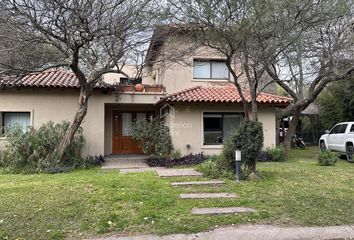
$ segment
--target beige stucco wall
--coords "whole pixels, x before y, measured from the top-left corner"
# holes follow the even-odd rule
[[[242,112],[243,110],[241,105],[227,104],[217,105],[219,104],[201,104],[199,105],[177,105],[173,106],[176,112],[175,117],[168,116],[165,120],[167,125],[170,127],[172,139],[175,148],[180,150],[183,154],[204,152],[206,154],[216,154],[221,152],[222,145],[212,145],[203,146],[203,112]],[[269,147],[274,147],[276,143],[275,118],[275,108],[265,106],[259,108],[259,121],[263,123],[264,131],[264,148]],[[190,144],[190,149],[187,149],[187,144]]]
[[[70,89],[62,90],[53,89],[49,90],[39,89],[34,90],[26,89],[20,90],[4,90],[0,91],[0,112],[14,112],[23,111],[31,113],[31,124],[35,129],[40,127],[44,123],[51,121],[57,123],[64,120],[68,121],[72,121],[77,108],[78,95],[78,91]],[[86,143],[83,152],[86,155],[110,154],[109,141],[109,137],[108,133],[110,124],[109,119],[109,114],[105,112],[105,105],[109,104],[119,106],[126,104],[151,105],[158,101],[164,95],[160,94],[121,94],[118,96],[96,92],[90,99],[88,105],[88,111],[82,125]],[[0,150],[6,145],[6,139],[0,137]],[[132,107],[128,105],[124,109],[131,109]],[[105,131],[105,126],[107,126],[108,130]]]
[[[127,65],[121,66],[121,70],[131,78],[135,78],[138,74],[138,73],[140,66],[141,65],[128,64]],[[102,78],[104,82],[111,84],[118,83],[120,82],[120,78],[125,78],[127,77],[123,74],[113,73],[106,73],[108,74],[104,74]]]
[[[220,86],[234,81],[230,73],[230,80],[206,79],[193,79],[193,59],[226,60],[225,56],[218,51],[209,47],[203,46],[198,46],[184,35],[168,37],[167,39],[159,49],[156,59],[152,62],[151,66],[144,69],[145,76],[143,78],[143,83],[148,84],[156,84],[165,85],[167,93],[172,93],[195,86]],[[232,67],[238,76],[238,81],[242,87],[248,90],[246,75],[238,58],[233,60]],[[263,91],[274,93],[275,91],[275,84],[266,84],[271,80],[265,72],[262,79],[259,84],[259,88]],[[262,88],[266,85],[268,86],[264,89]]]
[[[0,91],[0,111],[4,112],[11,111],[27,111],[31,113],[31,126],[37,129],[44,123],[51,121],[58,123],[64,120],[68,121],[72,121],[77,108],[78,92],[73,90],[60,91],[56,90],[13,90],[9,91]],[[84,134],[86,139],[86,144],[84,150],[83,150],[85,154],[98,154],[103,152],[103,141],[98,140],[104,138],[103,125],[104,115],[102,101],[98,101],[105,96],[93,96],[89,102],[87,115],[84,120],[82,126],[84,130]],[[0,139],[2,147],[5,145],[6,139]]]
[[[84,150],[84,154],[96,155],[101,154],[110,155],[112,151],[111,133],[112,131],[112,110],[127,111],[154,111],[154,104],[164,95],[158,94],[121,94],[118,96],[97,92],[89,99],[88,112],[82,125],[86,142]],[[69,89],[63,90],[45,90],[41,89],[33,90],[24,90],[14,90],[0,91],[0,112],[17,111],[27,111],[31,113],[31,125],[36,128],[49,121],[57,123],[64,120],[71,121],[77,108],[78,91]],[[202,114],[204,111],[211,112],[243,112],[242,105],[228,104],[194,104],[192,105],[178,105],[172,106],[176,109],[175,117],[166,117],[166,122],[171,128],[171,133],[174,146],[185,154],[190,152],[197,153],[202,151],[207,154],[219,153],[222,146],[202,146],[202,135],[203,125]],[[264,147],[274,147],[276,134],[275,129],[275,111],[274,107],[266,106],[259,106],[259,120],[263,123],[264,129],[265,143]],[[2,149],[6,143],[6,139],[0,138],[0,149]],[[188,150],[185,144],[190,144],[191,148]]]

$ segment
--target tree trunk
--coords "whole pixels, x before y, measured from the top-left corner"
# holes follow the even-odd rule
[[[256,174],[256,161],[253,161],[250,165],[249,163],[247,167],[250,174]]]
[[[91,93],[91,90],[86,86],[81,86],[80,91],[79,102],[78,106],[79,106],[72,123],[70,125],[63,138],[56,149],[54,153],[54,156],[59,160],[65,160],[66,157],[65,154],[69,146],[74,138],[75,134],[80,126],[83,120],[87,113],[88,103],[89,98]]]
[[[319,123],[317,121],[317,117],[314,115],[309,115],[310,125],[311,126],[312,138],[313,141],[312,142],[315,146],[317,142],[317,134],[315,128],[315,124]]]
[[[286,153],[287,153],[291,146],[292,138],[296,131],[296,128],[298,124],[301,115],[301,111],[297,108],[292,111],[292,118],[289,124],[289,127],[284,139],[284,146]]]
[[[252,121],[254,121],[258,122],[258,107],[256,97],[257,99],[256,93],[252,93],[251,96],[251,100],[252,116],[251,114],[252,118],[251,117]]]

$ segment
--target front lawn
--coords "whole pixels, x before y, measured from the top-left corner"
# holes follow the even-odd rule
[[[258,168],[266,178],[256,182],[244,182],[237,184],[232,181],[221,187],[192,187],[170,188],[170,182],[177,179],[161,179],[154,173],[119,174],[115,171],[103,171],[99,169],[84,170],[52,175],[0,175],[0,238],[17,239],[55,239],[66,238],[77,239],[91,237],[106,233],[116,232],[125,234],[150,233],[162,234],[195,232],[202,231],[221,225],[253,223],[268,223],[290,225],[337,225],[354,223],[354,165],[340,159],[335,167],[319,167],[315,160],[318,148],[310,148],[306,150],[291,150],[289,161],[277,163],[259,163]],[[214,216],[192,216],[189,211],[194,207],[208,207],[210,206],[243,206],[257,209],[256,213],[240,215]],[[221,200],[182,200],[177,198],[181,192],[235,192],[240,198]]]

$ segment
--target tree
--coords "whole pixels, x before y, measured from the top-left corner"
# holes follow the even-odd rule
[[[233,0],[197,0],[193,1],[189,0],[170,0],[171,8],[170,6],[171,15],[175,16],[178,22],[188,24],[194,37],[201,46],[207,46],[214,50],[219,54],[225,57],[227,66],[232,76],[232,81],[241,97],[245,112],[245,119],[258,121],[258,116],[257,103],[256,99],[258,95],[268,84],[272,82],[266,72],[266,68],[269,63],[275,57],[293,43],[298,36],[293,32],[300,29],[304,21],[310,21],[314,18],[313,14],[317,12],[317,6],[311,4],[314,0],[287,0],[283,1],[265,0],[241,0],[237,1]],[[250,93],[251,104],[250,108],[243,91],[245,87]],[[250,119],[247,113],[250,109],[252,114]]]
[[[258,114],[257,97],[272,80],[267,71],[269,67],[278,57],[282,53],[295,43],[297,39],[302,33],[306,25],[318,21],[318,16],[321,9],[318,5],[313,4],[314,0],[286,0],[282,1],[268,0],[241,0],[237,1],[233,0],[170,0],[170,10],[176,21],[180,23],[187,23],[193,36],[201,46],[205,46],[215,50],[219,54],[225,58],[228,69],[233,77],[231,81],[235,86],[242,100],[245,114],[245,121],[253,120],[258,122]],[[255,171],[256,159],[249,164],[249,169],[253,172]],[[245,96],[245,88],[250,93],[250,105]],[[250,109],[251,111],[251,117],[247,116]]]
[[[302,111],[311,104],[324,89],[328,83],[341,80],[352,79],[354,75],[354,68],[353,64],[354,58],[353,29],[353,1],[336,0],[336,1],[317,1],[312,4],[318,5],[318,14],[317,21],[307,22],[306,20],[301,26],[301,33],[291,45],[274,58],[272,63],[267,65],[266,69],[268,73],[294,100],[293,104],[283,111],[282,115],[286,116],[293,115],[288,130],[284,140],[285,149],[289,149],[292,137],[295,133],[298,122]]]
[[[21,35],[29,40],[35,38],[34,34],[26,29],[20,28],[21,25],[17,23],[13,24],[7,21],[6,12],[3,5],[0,5],[0,50],[2,57],[0,63],[0,74],[5,75],[18,74],[20,70],[25,69],[30,70],[39,69],[52,62],[60,61],[62,55],[52,47],[37,41],[30,41],[26,42],[22,41],[18,41],[17,37]]]
[[[101,79],[102,74],[111,72],[125,74],[123,70],[124,63],[136,55],[135,53],[145,45],[149,38],[149,28],[152,23],[152,14],[151,10],[156,8],[152,0],[139,0],[135,1],[125,0],[110,1],[105,0],[5,0],[0,4],[4,12],[2,21],[13,30],[13,34],[6,36],[2,36],[12,49],[8,48],[8,52],[30,49],[34,46],[43,46],[59,53],[59,58],[40,64],[29,65],[27,69],[18,69],[17,61],[1,60],[0,66],[9,72],[21,72],[42,71],[49,68],[64,67],[70,68],[77,78],[80,85],[78,108],[70,127],[53,155],[58,159],[65,159],[65,152],[82,122],[87,112],[88,102],[94,88]],[[18,44],[11,44],[14,40]],[[43,61],[35,61],[39,63]]]
[[[336,123],[340,122],[349,121],[353,121],[354,117],[354,78],[346,81],[340,82],[335,82],[328,85],[325,90],[321,93],[316,101],[319,107],[319,117],[322,124],[327,129],[333,127]]]

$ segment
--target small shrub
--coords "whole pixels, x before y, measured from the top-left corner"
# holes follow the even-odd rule
[[[144,118],[145,119],[137,119],[133,127],[132,132],[132,138],[138,141],[144,153],[156,159],[161,158],[169,158],[173,148],[172,142],[169,130],[169,128],[162,123],[159,119],[152,119],[148,120]]]
[[[220,159],[220,155],[214,154],[212,155],[210,155],[206,156],[206,158],[207,160],[216,162],[217,161]]]
[[[197,170],[203,173],[204,176],[212,178],[217,178],[221,177],[221,173],[219,165],[217,161],[214,161],[210,159],[207,160],[201,164],[197,166]]]
[[[337,154],[327,150],[325,151],[321,151],[318,155],[317,159],[320,166],[334,166],[338,160],[339,159]]]
[[[271,156],[268,152],[264,151],[261,151],[261,153],[258,159],[258,161],[263,162],[270,162],[274,159],[272,159],[272,154]]]
[[[182,154],[180,150],[173,150],[171,153],[170,157],[172,158],[170,159],[180,159],[182,156]]]
[[[38,130],[30,129],[26,132],[23,132],[19,127],[13,127],[6,136],[8,143],[2,154],[0,161],[2,166],[6,172],[17,173],[24,173],[47,172],[53,173],[58,172],[63,172],[86,165],[85,160],[82,158],[81,153],[85,140],[82,134],[82,129],[80,128],[75,135],[73,140],[65,154],[65,160],[61,161],[57,161],[52,155],[56,147],[59,145],[60,141],[71,124],[68,122],[63,122],[59,124],[54,124],[53,122],[49,122],[42,125]]]
[[[285,161],[286,159],[286,155],[284,147],[281,145],[278,146],[274,148],[268,148],[266,149],[266,153],[271,157],[271,161],[279,162],[281,161]]]
[[[222,167],[220,163],[221,159],[221,155],[212,155],[207,157],[207,159],[196,167],[198,171],[202,172],[204,176],[212,178],[220,178],[235,179],[235,175],[234,172]]]
[[[235,172],[235,150],[240,149],[242,154],[243,172],[246,173],[250,173],[254,171],[256,166],[256,163],[261,153],[261,149],[263,145],[263,128],[261,123],[253,121],[247,121],[241,123],[240,127],[232,132],[229,137],[224,143],[222,154],[219,162],[224,171],[228,171]]]

